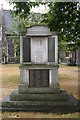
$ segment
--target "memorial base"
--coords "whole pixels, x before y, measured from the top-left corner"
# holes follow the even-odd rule
[[[35,93],[38,94],[36,93],[42,94],[40,93],[44,94],[45,92],[45,94],[54,93],[60,93],[60,86],[58,84],[53,87],[54,86],[50,87],[42,87],[36,88],[34,87],[30,88],[26,86],[28,85],[24,84],[20,84],[19,87],[18,92],[21,94],[33,93],[34,95]]]
[[[29,111],[44,112],[65,113],[72,112],[76,112],[80,111],[78,109],[78,103],[77,99],[72,96],[73,95],[68,95],[66,91],[54,92],[53,93],[49,91],[46,90],[44,93],[38,92],[36,88],[34,91],[34,93],[30,91],[30,93],[28,88],[28,93],[26,94],[17,93],[19,92],[16,90],[14,91],[9,95],[4,98],[2,102],[2,111]]]

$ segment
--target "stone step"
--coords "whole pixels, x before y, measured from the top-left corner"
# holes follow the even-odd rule
[[[71,107],[74,106],[75,108],[76,104],[72,104],[74,103],[68,101],[66,102],[45,102],[41,101],[43,102],[39,101],[11,101],[9,102],[4,102],[3,101],[2,106],[7,107],[35,107],[33,106],[42,107],[62,107],[60,106],[64,107],[63,106],[67,107]]]
[[[73,102],[70,98],[67,102],[65,101],[54,101],[56,102],[52,101],[11,101],[10,98],[10,94],[8,97],[3,100],[2,105],[3,106],[10,107],[14,106],[15,107],[21,107],[34,106],[38,106],[36,107],[41,106],[45,106],[43,107],[50,106],[48,107],[52,106],[50,107],[54,106],[52,107],[57,107],[60,106],[58,107],[63,106],[67,106],[65,107],[69,106],[72,107],[70,106],[75,106],[79,103],[74,101]]]
[[[8,111],[6,112],[11,111],[9,112],[13,111],[16,112],[17,111],[21,111],[34,112],[45,112],[49,113],[47,112],[52,113],[50,112],[55,113],[60,113],[58,114],[63,113],[73,113],[71,112],[75,113],[73,112],[78,112],[78,108],[77,108],[73,106],[74,107],[68,107],[70,106],[66,107],[39,107],[41,106],[37,107],[37,106],[32,107],[28,106],[29,107],[10,107],[12,108],[6,107],[0,108],[2,112]]]
[[[70,112],[74,111],[78,111],[78,103],[77,99],[76,99],[71,95],[69,95],[69,100],[67,101],[57,101],[59,102],[53,101],[44,101],[46,102],[40,101],[11,101],[10,99],[10,95],[9,95],[5,97],[2,102],[2,106],[1,105],[0,110],[2,108],[2,111],[7,111],[5,110],[10,111],[36,111],[40,112],[39,111],[46,112],[50,111],[48,112],[60,112],[58,113],[63,112],[69,112],[70,110]]]
[[[39,93],[44,94],[44,93],[48,94],[49,93],[60,93],[60,87],[58,86],[54,86],[54,88],[48,88],[50,87],[44,88],[27,88],[27,86],[22,84],[20,84],[19,87],[19,93],[21,94],[25,94],[30,93],[28,94],[32,93],[30,94]]]
[[[68,96],[66,91],[63,91],[59,93],[55,94],[50,94],[52,93],[48,94],[39,94],[41,93],[35,94],[19,94],[17,90],[16,90],[12,92],[10,96],[10,100],[15,101],[67,101],[68,100]]]

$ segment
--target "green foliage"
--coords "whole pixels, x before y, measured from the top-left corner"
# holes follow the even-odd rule
[[[24,32],[26,31],[26,27],[29,26],[41,24],[42,25],[47,25],[51,30],[52,31],[57,31],[58,33],[59,49],[59,54],[60,52],[64,47],[65,49],[69,48],[69,50],[73,51],[77,49],[77,48],[80,43],[80,38],[79,40],[80,34],[79,36],[80,26],[80,21],[79,23],[80,15],[80,11],[77,6],[79,4],[76,2],[54,2],[56,3],[50,2],[40,2],[34,1],[36,2],[25,2],[17,3],[16,1],[15,6],[16,10],[14,15],[17,16],[16,19],[17,21],[16,22],[17,24],[15,25],[17,29],[15,30],[19,32],[17,33]],[[38,18],[33,14],[35,13],[30,13],[30,11],[33,6],[36,7],[34,6],[39,6],[40,4],[44,5],[43,4],[48,6],[49,8],[50,9],[48,13],[43,14]],[[75,44],[76,45],[71,44],[72,40]]]
[[[25,20],[30,13],[31,8],[34,7],[41,5],[45,5],[47,3],[45,2],[35,0],[35,2],[28,2],[30,1],[24,2],[13,2],[14,6],[14,9],[16,9],[14,12],[14,14],[15,16],[20,15],[21,18],[25,18]]]
[[[22,32],[26,32],[26,26],[27,22],[26,19],[22,18],[21,19],[19,14],[18,16],[14,17],[13,24],[13,28],[12,32],[16,34],[20,34]]]
[[[13,30],[11,32],[15,35],[11,37],[13,38],[11,39],[14,39],[14,42],[16,46],[16,50],[17,56],[18,58],[20,54],[20,33],[25,33],[27,31],[27,27],[35,25],[39,25],[43,25],[43,23],[41,24],[40,19],[40,15],[36,16],[33,12],[31,13],[27,16],[27,18],[22,17],[19,15],[12,17],[14,18],[13,22],[12,26],[13,24]]]
[[[80,21],[79,23],[80,17],[80,11],[78,7],[78,3],[76,2],[60,2],[52,3],[54,2],[49,2],[48,5],[50,9],[48,13],[42,15],[42,19],[41,22],[42,22],[49,26],[52,32],[53,31],[57,31],[58,33],[58,58],[60,58],[60,53],[62,50],[67,51],[65,50],[71,51],[75,51],[78,47],[80,44],[80,33],[79,35],[80,27]]]
[[[21,18],[25,18],[30,14],[30,10],[32,7],[32,6],[36,7],[34,6],[40,5],[36,2],[37,3],[33,2],[14,2],[14,8],[16,8],[15,12],[14,10],[15,15],[20,15]]]
[[[62,41],[64,39],[66,42],[71,43],[73,41],[75,42],[75,46],[73,47],[76,47],[76,45],[80,44],[79,33],[80,27],[79,20],[80,12],[78,8],[77,7],[77,3],[75,2],[66,2],[68,3],[64,2],[58,2],[56,3],[52,4],[54,3],[49,4],[50,10],[48,14],[48,25],[51,29],[53,31],[58,31],[59,34],[59,38],[61,38],[60,36],[64,36],[63,37]]]
[[[26,23],[27,27],[29,27],[35,25],[43,25],[45,23],[41,23],[40,18],[41,20],[41,14],[38,13],[38,15],[35,13],[31,12],[27,19],[27,25]]]

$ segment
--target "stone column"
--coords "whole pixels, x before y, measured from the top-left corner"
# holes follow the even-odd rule
[[[58,36],[55,36],[55,63],[58,64]]]
[[[49,80],[50,78],[49,86],[55,88],[53,87],[59,86],[58,81],[58,68],[56,67],[49,71],[49,75],[50,77]]]
[[[22,65],[23,61],[23,38],[24,37],[20,36],[20,65]]]
[[[29,70],[27,70],[23,68],[21,68],[20,71],[20,84],[26,84],[28,88],[29,82]]]

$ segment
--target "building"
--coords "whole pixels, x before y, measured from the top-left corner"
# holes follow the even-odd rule
[[[0,15],[0,22],[2,35],[1,36],[1,41],[2,41],[1,45],[2,43],[1,47],[2,53],[1,51],[2,57],[2,63],[10,63],[19,62],[19,58],[16,51],[16,46],[14,45],[14,41],[11,36],[13,36],[13,34],[11,32],[13,28],[13,23],[14,19],[13,19],[9,10],[5,10],[3,9],[3,5],[1,6]],[[36,19],[40,17],[40,14],[39,13],[35,13],[35,15],[37,18]]]
[[[79,47],[77,50],[73,51],[67,50],[65,48],[61,50],[63,51],[60,52],[60,63],[70,65],[79,65],[80,64],[79,57]],[[75,45],[74,43],[73,45]]]
[[[10,32],[12,29],[12,16],[10,15],[10,11],[8,10],[3,10],[3,5],[1,6],[0,15],[0,29],[1,33],[0,31],[1,44],[0,44],[2,48],[2,53],[1,51],[2,57],[2,63],[13,63],[15,60],[15,56],[16,58],[15,53],[14,40],[7,36],[8,33],[10,36],[11,32]]]

